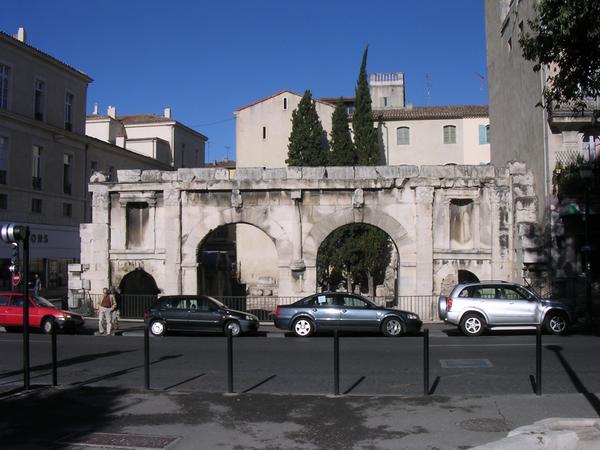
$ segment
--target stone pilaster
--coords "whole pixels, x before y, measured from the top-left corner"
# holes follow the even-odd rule
[[[416,215],[415,220],[416,228],[415,232],[416,238],[416,251],[417,255],[416,264],[416,295],[430,295],[433,291],[433,199],[434,189],[431,187],[417,187],[415,190],[415,211]]]

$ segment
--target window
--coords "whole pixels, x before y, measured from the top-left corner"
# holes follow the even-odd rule
[[[34,145],[32,151],[32,185],[33,189],[38,190],[42,190],[41,167],[41,161],[42,147]]]
[[[268,127],[264,126],[262,128],[262,139],[265,140],[266,140],[267,136],[267,128]]]
[[[480,145],[489,144],[489,132],[490,126],[481,124],[480,126],[479,124],[479,143]]]
[[[359,298],[351,296],[343,296],[342,303],[343,307],[354,308],[366,308],[370,306],[363,300]]]
[[[283,100],[283,109],[286,110],[287,110],[288,105],[287,102],[287,97],[284,97]]]
[[[31,209],[32,212],[35,213],[42,213],[42,200],[40,199],[32,198]]]
[[[448,125],[443,127],[443,140],[444,144],[455,144],[456,142],[456,126],[450,125]]]
[[[68,203],[63,203],[63,216],[66,217],[71,217],[72,215],[72,204]]]
[[[73,114],[74,96],[72,93],[66,93],[65,98],[65,108],[64,112],[65,118],[64,116],[65,122],[65,129],[72,132],[72,118]]]
[[[5,210],[7,209],[7,194],[0,194],[0,209]]]
[[[409,145],[410,143],[410,128],[408,127],[400,127],[398,128],[397,129],[397,145]]]
[[[388,99],[387,97],[383,97],[383,105],[381,106],[386,107],[388,106]]]
[[[94,173],[98,171],[98,165],[97,161],[91,161],[90,166],[90,176],[94,174]]]
[[[0,109],[8,109],[8,94],[10,71],[10,67],[4,64],[0,64]]]
[[[110,166],[108,172],[108,181],[115,181],[114,176],[115,178],[115,170],[114,166]]]
[[[44,121],[45,96],[46,88],[46,83],[43,81],[38,79],[35,81],[34,104],[34,118],[37,120]]]
[[[7,172],[8,146],[8,140],[6,137],[0,136],[0,184],[6,184]]]
[[[126,226],[127,232],[126,234],[127,248],[141,248],[144,243],[145,231],[149,218],[149,208],[147,203],[143,202],[132,202],[127,204],[126,211]]]
[[[71,173],[72,155],[64,154],[63,157],[63,192],[66,194],[71,194],[72,189],[71,178]]]

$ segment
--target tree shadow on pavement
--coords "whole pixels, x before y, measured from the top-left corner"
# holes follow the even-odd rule
[[[555,353],[577,391],[582,394],[594,409],[596,413],[600,417],[600,399],[594,394],[588,391],[587,389],[571,366],[562,353],[563,347],[556,345],[549,345],[545,348]]]
[[[34,390],[2,399],[1,404],[3,425],[0,429],[0,440],[2,448],[21,449],[50,449],[73,448],[71,444],[60,443],[68,435],[70,442],[76,442],[90,433],[105,430],[109,427],[114,415],[124,408],[121,401],[128,391],[120,388],[78,387],[69,389],[51,388]]]
[[[120,350],[118,351],[111,351],[99,353],[82,355],[80,356],[64,359],[57,361],[57,367],[64,367],[92,361],[102,358],[110,357],[132,352],[136,350]],[[49,370],[53,367],[51,363],[47,363],[45,364],[37,365],[29,368],[31,372]],[[7,372],[0,373],[0,379],[22,374],[24,370],[20,369]]]
[[[77,386],[82,386],[113,378],[127,374],[144,367],[144,364],[133,366],[128,368],[122,369],[98,376],[84,381],[71,384]],[[179,358],[183,356],[181,353],[177,355],[172,355],[164,356],[154,361],[150,362],[150,365],[156,364],[168,360]]]

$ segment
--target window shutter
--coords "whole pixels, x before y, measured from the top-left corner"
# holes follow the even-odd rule
[[[486,126],[484,125],[479,125],[479,144],[482,145],[486,144],[487,139],[486,138]]]

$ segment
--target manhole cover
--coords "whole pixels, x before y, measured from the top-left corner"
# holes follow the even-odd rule
[[[91,433],[82,436],[76,435],[70,435],[60,440],[60,443],[74,445],[98,446],[131,449],[165,449],[179,438],[168,436],[155,436],[113,433]]]
[[[505,421],[501,419],[493,418],[480,418],[478,419],[471,419],[460,422],[459,425],[462,428],[469,431],[486,432],[502,432],[509,431],[508,427]]]
[[[488,368],[493,367],[492,363],[487,359],[441,359],[440,362],[442,368],[458,369],[479,368]]]

